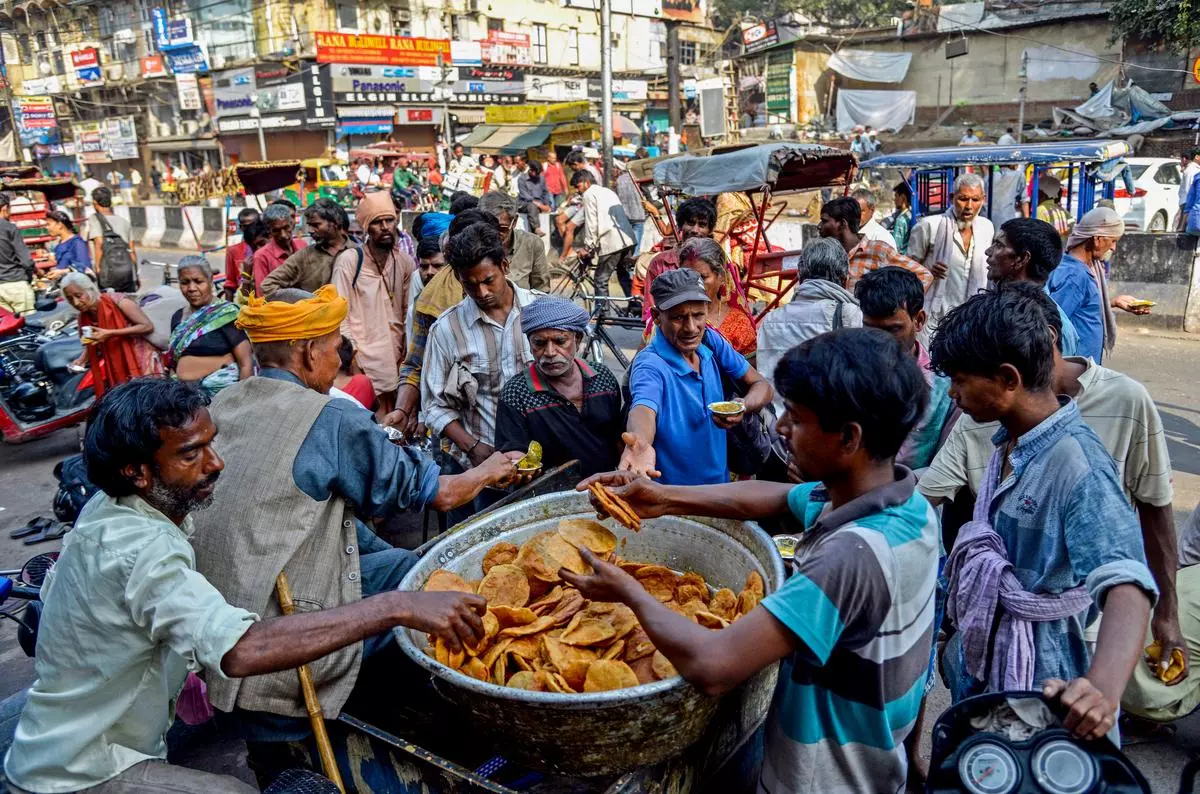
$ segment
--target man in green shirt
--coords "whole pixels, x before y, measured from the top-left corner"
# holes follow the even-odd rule
[[[401,155],[393,172],[393,195],[397,194],[404,200],[404,209],[410,208],[414,202],[413,187],[420,183],[420,178],[410,167],[409,160],[406,155]]]

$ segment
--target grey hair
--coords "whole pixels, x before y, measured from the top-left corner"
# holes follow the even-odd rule
[[[679,249],[678,260],[681,265],[693,259],[698,259],[705,262],[715,271],[719,273],[723,271],[727,264],[727,259],[724,251],[718,243],[711,238],[703,237],[693,237],[686,241]]]
[[[211,279],[213,274],[213,270],[211,264],[204,256],[198,255],[188,255],[181,258],[177,265],[177,272],[181,272],[186,269],[196,268],[201,270],[205,277]]]
[[[83,292],[97,298],[102,294],[97,284],[88,276],[79,272],[71,272],[62,278],[60,285],[62,290],[72,286],[78,287]]]
[[[958,194],[963,188],[979,188],[981,191],[985,189],[985,182],[981,175],[974,173],[963,173],[956,178],[953,184],[953,194]]]
[[[851,193],[851,197],[857,200],[862,200],[869,209],[874,209],[876,205],[876,200],[872,191],[865,188],[860,188],[855,190]]]
[[[486,193],[480,198],[478,208],[483,211],[499,218],[501,213],[506,213],[511,218],[515,219],[517,215],[517,205],[514,199],[506,193],[499,191],[493,190]]]
[[[801,282],[811,279],[828,281],[844,287],[849,279],[849,269],[848,254],[840,242],[833,238],[819,238],[810,242],[804,247],[798,266],[798,277]]]
[[[281,302],[289,304],[294,304],[316,297],[313,293],[297,288],[283,288],[275,291],[268,299],[268,302]]]
[[[271,204],[262,212],[262,219],[268,226],[275,221],[285,220],[291,222],[292,216],[292,211],[287,206],[279,204]]]

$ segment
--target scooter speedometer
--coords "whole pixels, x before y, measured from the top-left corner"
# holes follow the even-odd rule
[[[1020,781],[1020,773],[1015,756],[1009,749],[997,743],[985,740],[974,744],[963,752],[958,763],[958,770],[962,783],[969,794],[1010,794],[1016,790]]]
[[[1047,742],[1039,747],[1032,756],[1031,762],[1032,774],[1039,787],[1048,794],[1087,794],[1093,790],[1099,777],[1096,761],[1083,750],[1074,744],[1064,739],[1056,739]]]

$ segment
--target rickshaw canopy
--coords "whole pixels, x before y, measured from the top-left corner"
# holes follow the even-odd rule
[[[62,201],[69,198],[75,197],[78,192],[82,192],[82,188],[71,178],[47,178],[13,179],[0,176],[0,190],[15,192],[25,191],[42,193],[48,201]]]
[[[874,157],[864,165],[873,169],[890,168],[938,169],[952,167],[1020,164],[1047,166],[1070,163],[1102,163],[1131,155],[1133,150],[1124,140],[1086,140],[1004,145],[956,146],[913,150]]]
[[[238,180],[247,194],[254,195],[264,194],[296,184],[302,164],[300,160],[241,163],[234,166]]]
[[[654,166],[654,182],[665,190],[696,195],[709,195],[728,192],[757,192],[766,190],[782,192],[808,190],[830,186],[847,184],[857,161],[856,156],[847,151],[814,144],[790,143],[770,143],[710,155],[690,154],[665,160]]]

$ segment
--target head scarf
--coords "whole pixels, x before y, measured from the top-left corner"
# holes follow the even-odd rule
[[[528,335],[540,330],[551,329],[564,330],[585,333],[588,325],[589,315],[586,311],[569,300],[544,295],[521,309],[521,324],[523,332]]]
[[[389,193],[382,191],[375,191],[364,195],[360,201],[356,210],[356,218],[364,234],[374,220],[384,217],[396,218],[396,210]]]
[[[235,325],[246,333],[252,343],[300,340],[322,337],[337,330],[347,315],[348,307],[346,299],[340,296],[332,285],[325,285],[318,290],[312,298],[293,303],[266,300],[254,295],[250,296],[247,305],[241,310]]]
[[[1096,207],[1083,215],[1070,234],[1065,246],[1067,251],[1094,237],[1121,238],[1125,232],[1124,222],[1115,210],[1105,207]],[[1112,351],[1118,334],[1114,313],[1112,309],[1104,263],[1094,259],[1086,263],[1090,274],[1097,286],[1100,296],[1104,333],[1103,348],[1107,351]]]
[[[1102,237],[1118,239],[1124,235],[1125,225],[1119,214],[1113,209],[1101,206],[1093,209],[1083,215],[1069,235],[1066,245],[1067,249],[1074,247],[1093,237]]]

